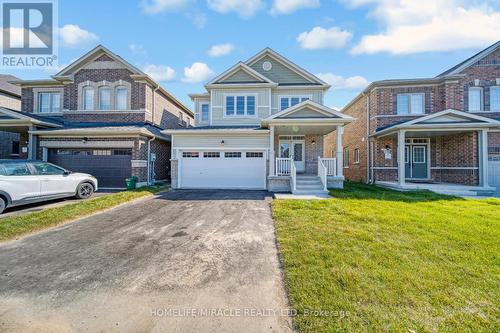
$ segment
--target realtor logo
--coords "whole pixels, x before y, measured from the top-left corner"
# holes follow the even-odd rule
[[[56,11],[57,3],[55,0],[33,0],[29,1],[11,0],[4,0],[1,4],[2,34],[1,67],[21,67],[44,68],[57,66],[57,38],[54,36],[57,28]]]

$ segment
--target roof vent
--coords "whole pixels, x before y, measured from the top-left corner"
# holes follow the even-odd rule
[[[264,61],[266,62],[263,62],[262,67],[264,71],[270,71],[272,68],[272,63],[268,61]]]

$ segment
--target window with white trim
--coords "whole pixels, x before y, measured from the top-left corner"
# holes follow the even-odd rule
[[[263,152],[246,152],[246,158],[263,158]]]
[[[424,114],[425,97],[425,93],[406,93],[404,94],[397,94],[396,103],[397,115],[419,114]]]
[[[224,155],[225,158],[241,158],[241,152],[225,152]]]
[[[480,87],[470,87],[468,90],[468,111],[472,111],[473,112],[478,111],[482,111],[483,109],[483,89]]]
[[[359,148],[356,148],[354,151],[354,164],[359,164],[360,162],[360,153]]]
[[[490,88],[490,111],[500,111],[500,86],[493,86],[491,87]]]
[[[107,86],[103,86],[99,88],[99,109],[102,110],[111,110],[111,88]]]
[[[209,121],[209,104],[201,104],[201,121],[205,122],[208,121]]]
[[[349,167],[350,157],[350,152],[348,147],[345,147],[343,153],[343,167],[345,168]]]
[[[128,89],[123,86],[119,86],[115,88],[115,104],[116,110],[126,110],[127,108],[128,93]]]
[[[41,113],[56,113],[61,111],[60,100],[61,102],[61,96],[59,92],[42,92],[38,94],[38,112]]]
[[[199,152],[183,152],[182,155],[183,158],[198,158],[199,156]]]
[[[237,116],[239,117],[244,116],[255,116],[255,110],[256,106],[255,95],[227,95],[225,101],[225,116]]]
[[[87,86],[83,88],[83,109],[86,110],[94,110],[95,106],[94,105],[94,88],[90,86]]]
[[[300,103],[310,99],[310,97],[308,96],[281,96],[280,99],[280,109],[281,111]]]
[[[204,158],[220,158],[220,152],[204,152],[203,155]]]

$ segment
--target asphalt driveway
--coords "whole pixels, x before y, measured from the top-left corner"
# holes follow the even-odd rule
[[[270,207],[270,198],[268,192],[226,192],[175,191],[125,206],[16,241],[0,244],[0,331],[43,331],[190,332],[281,332],[290,330],[290,320],[283,309],[288,307],[280,273]]]

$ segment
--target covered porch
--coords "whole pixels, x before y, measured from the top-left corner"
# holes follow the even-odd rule
[[[455,110],[446,110],[377,131],[374,137],[374,147],[371,158],[372,159],[371,176],[375,184],[401,190],[408,190],[425,189],[444,194],[465,195],[489,195],[495,191],[495,184],[490,184],[489,175],[490,163],[488,159],[488,132],[500,128],[500,123],[496,120]]]
[[[37,150],[38,144],[36,135],[29,132],[42,128],[55,128],[63,126],[56,120],[54,120],[50,117],[46,117],[28,114],[4,108],[0,108],[0,131],[10,133],[14,133],[19,134],[19,141],[18,154],[15,154],[16,158],[25,159],[37,159]],[[12,158],[12,156],[6,156],[2,158]]]
[[[300,194],[327,192],[327,188],[342,188],[344,179],[343,172],[343,149],[342,140],[343,126],[354,119],[334,110],[310,101],[305,101],[263,120],[263,125],[269,128],[270,134],[270,141],[268,175],[268,190],[275,192],[290,192]],[[324,136],[335,131],[336,133],[336,141],[335,156],[331,158],[324,157]]]

